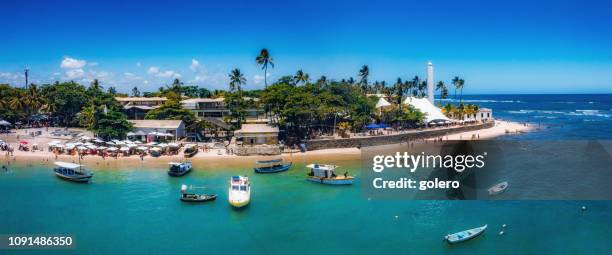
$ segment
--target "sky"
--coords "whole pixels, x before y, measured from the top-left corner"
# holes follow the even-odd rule
[[[385,1],[340,0],[278,1],[54,1],[4,0],[0,18],[0,82],[24,86],[24,67],[30,69],[30,81],[38,84],[72,80],[86,84],[97,77],[104,87],[113,86],[122,92],[129,92],[135,85],[142,91],[154,90],[178,78],[186,84],[215,89],[227,89],[229,71],[238,67],[247,77],[246,89],[263,88],[264,72],[254,61],[261,48],[268,48],[276,64],[267,74],[270,81],[302,69],[314,80],[323,75],[336,80],[356,76],[360,67],[367,64],[370,69],[370,81],[384,80],[391,85],[397,78],[410,79],[416,75],[425,79],[427,62],[432,60],[435,70],[435,80],[447,83],[456,75],[465,80],[464,94],[516,93],[612,93],[612,1],[541,1],[535,0],[483,1]]]

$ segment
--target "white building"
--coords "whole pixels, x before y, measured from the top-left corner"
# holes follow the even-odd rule
[[[141,134],[143,133],[147,135],[153,133],[157,133],[172,134],[176,138],[181,138],[185,136],[185,123],[181,120],[129,120],[129,122],[133,124],[134,129],[133,132]]]
[[[430,61],[427,66],[427,92],[429,103],[430,101],[433,105],[434,103],[434,85],[435,87],[434,80],[434,69],[431,61]]]

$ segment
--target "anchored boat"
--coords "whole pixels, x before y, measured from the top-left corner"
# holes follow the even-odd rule
[[[195,193],[196,189],[203,189],[203,187],[195,187],[191,185],[188,188],[187,185],[182,184],[181,189],[181,198],[180,196],[181,201],[190,202],[203,202],[216,200],[217,196],[217,194],[201,194]]]
[[[499,194],[503,192],[507,189],[508,185],[508,182],[504,181],[504,182],[499,183],[495,185],[488,189],[489,196],[490,195],[495,195]]]
[[[168,175],[173,176],[182,176],[186,174],[192,170],[192,163],[190,162],[184,162],[180,163],[176,162],[170,162],[169,164],[170,166],[168,171]]]
[[[198,148],[197,144],[187,144],[186,146],[185,144],[184,155],[186,157],[192,157],[196,154],[198,153]]]
[[[310,164],[306,166],[310,170],[307,176],[309,181],[316,182],[324,184],[337,185],[351,185],[353,182],[354,176],[349,176],[347,171],[341,175],[336,175],[336,169],[339,167],[335,165],[330,165],[318,164]]]
[[[487,226],[488,225],[484,225],[484,226],[479,227],[459,232],[453,234],[449,234],[445,236],[444,240],[450,244],[452,244],[466,241],[476,237],[481,234],[486,230]]]
[[[57,176],[63,179],[75,182],[79,182],[83,183],[88,182],[93,177],[93,173],[88,170],[83,168],[83,165],[59,161],[54,163],[57,167],[53,169],[56,176]]]
[[[260,161],[256,161],[257,167],[253,168],[256,173],[274,173],[286,171],[292,166],[292,162],[287,163],[283,163],[283,160],[284,159],[281,158],[277,159]]]
[[[237,208],[243,207],[249,204],[250,200],[250,185],[249,178],[245,176],[233,176],[230,181],[228,200],[231,205]]]

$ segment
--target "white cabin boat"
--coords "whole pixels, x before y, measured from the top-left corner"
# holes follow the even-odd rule
[[[249,204],[250,200],[251,191],[250,190],[250,182],[248,177],[244,176],[233,176],[230,181],[228,200],[231,205],[237,208],[243,207]]]
[[[334,165],[330,165],[318,164],[310,164],[306,166],[309,170],[307,177],[309,181],[325,184],[336,185],[352,185],[354,177],[349,175],[348,176],[348,171],[341,175],[338,175],[335,173],[338,166]]]
[[[188,161],[180,163],[176,162],[172,162],[168,163],[170,166],[168,171],[168,175],[173,176],[182,176],[191,171],[192,169],[192,163]]]
[[[56,176],[66,180],[77,182],[83,182],[81,183],[89,182],[92,177],[93,177],[93,173],[84,168],[83,169],[83,165],[65,162],[56,161],[55,163],[56,167],[53,169]]]
[[[486,230],[487,226],[488,225],[484,225],[484,226],[479,227],[451,234],[446,235],[444,240],[449,243],[452,244],[466,241],[476,237],[477,236],[481,234]]]

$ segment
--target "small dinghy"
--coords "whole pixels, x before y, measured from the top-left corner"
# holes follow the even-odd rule
[[[484,225],[484,226],[479,227],[459,232],[453,234],[449,234],[445,236],[444,241],[448,242],[450,244],[458,243],[466,241],[471,239],[481,234],[486,230],[487,226],[488,225]]]
[[[180,200],[186,202],[204,202],[216,200],[217,196],[217,194],[200,194],[194,193],[195,189],[203,189],[203,187],[194,187],[190,185],[189,188],[184,183],[181,187],[181,195]]]
[[[504,181],[504,182],[499,183],[495,185],[488,189],[489,196],[490,195],[495,195],[499,194],[503,192],[507,189],[508,185],[508,182]]]
[[[253,168],[256,173],[276,173],[286,171],[292,166],[292,162],[286,163],[284,165],[282,157],[279,159],[268,160],[262,161],[256,161],[257,167]]]
[[[182,176],[186,174],[191,171],[192,167],[192,163],[190,162],[176,163],[178,162],[171,162],[169,163],[170,167],[168,171],[168,175],[173,176]]]

